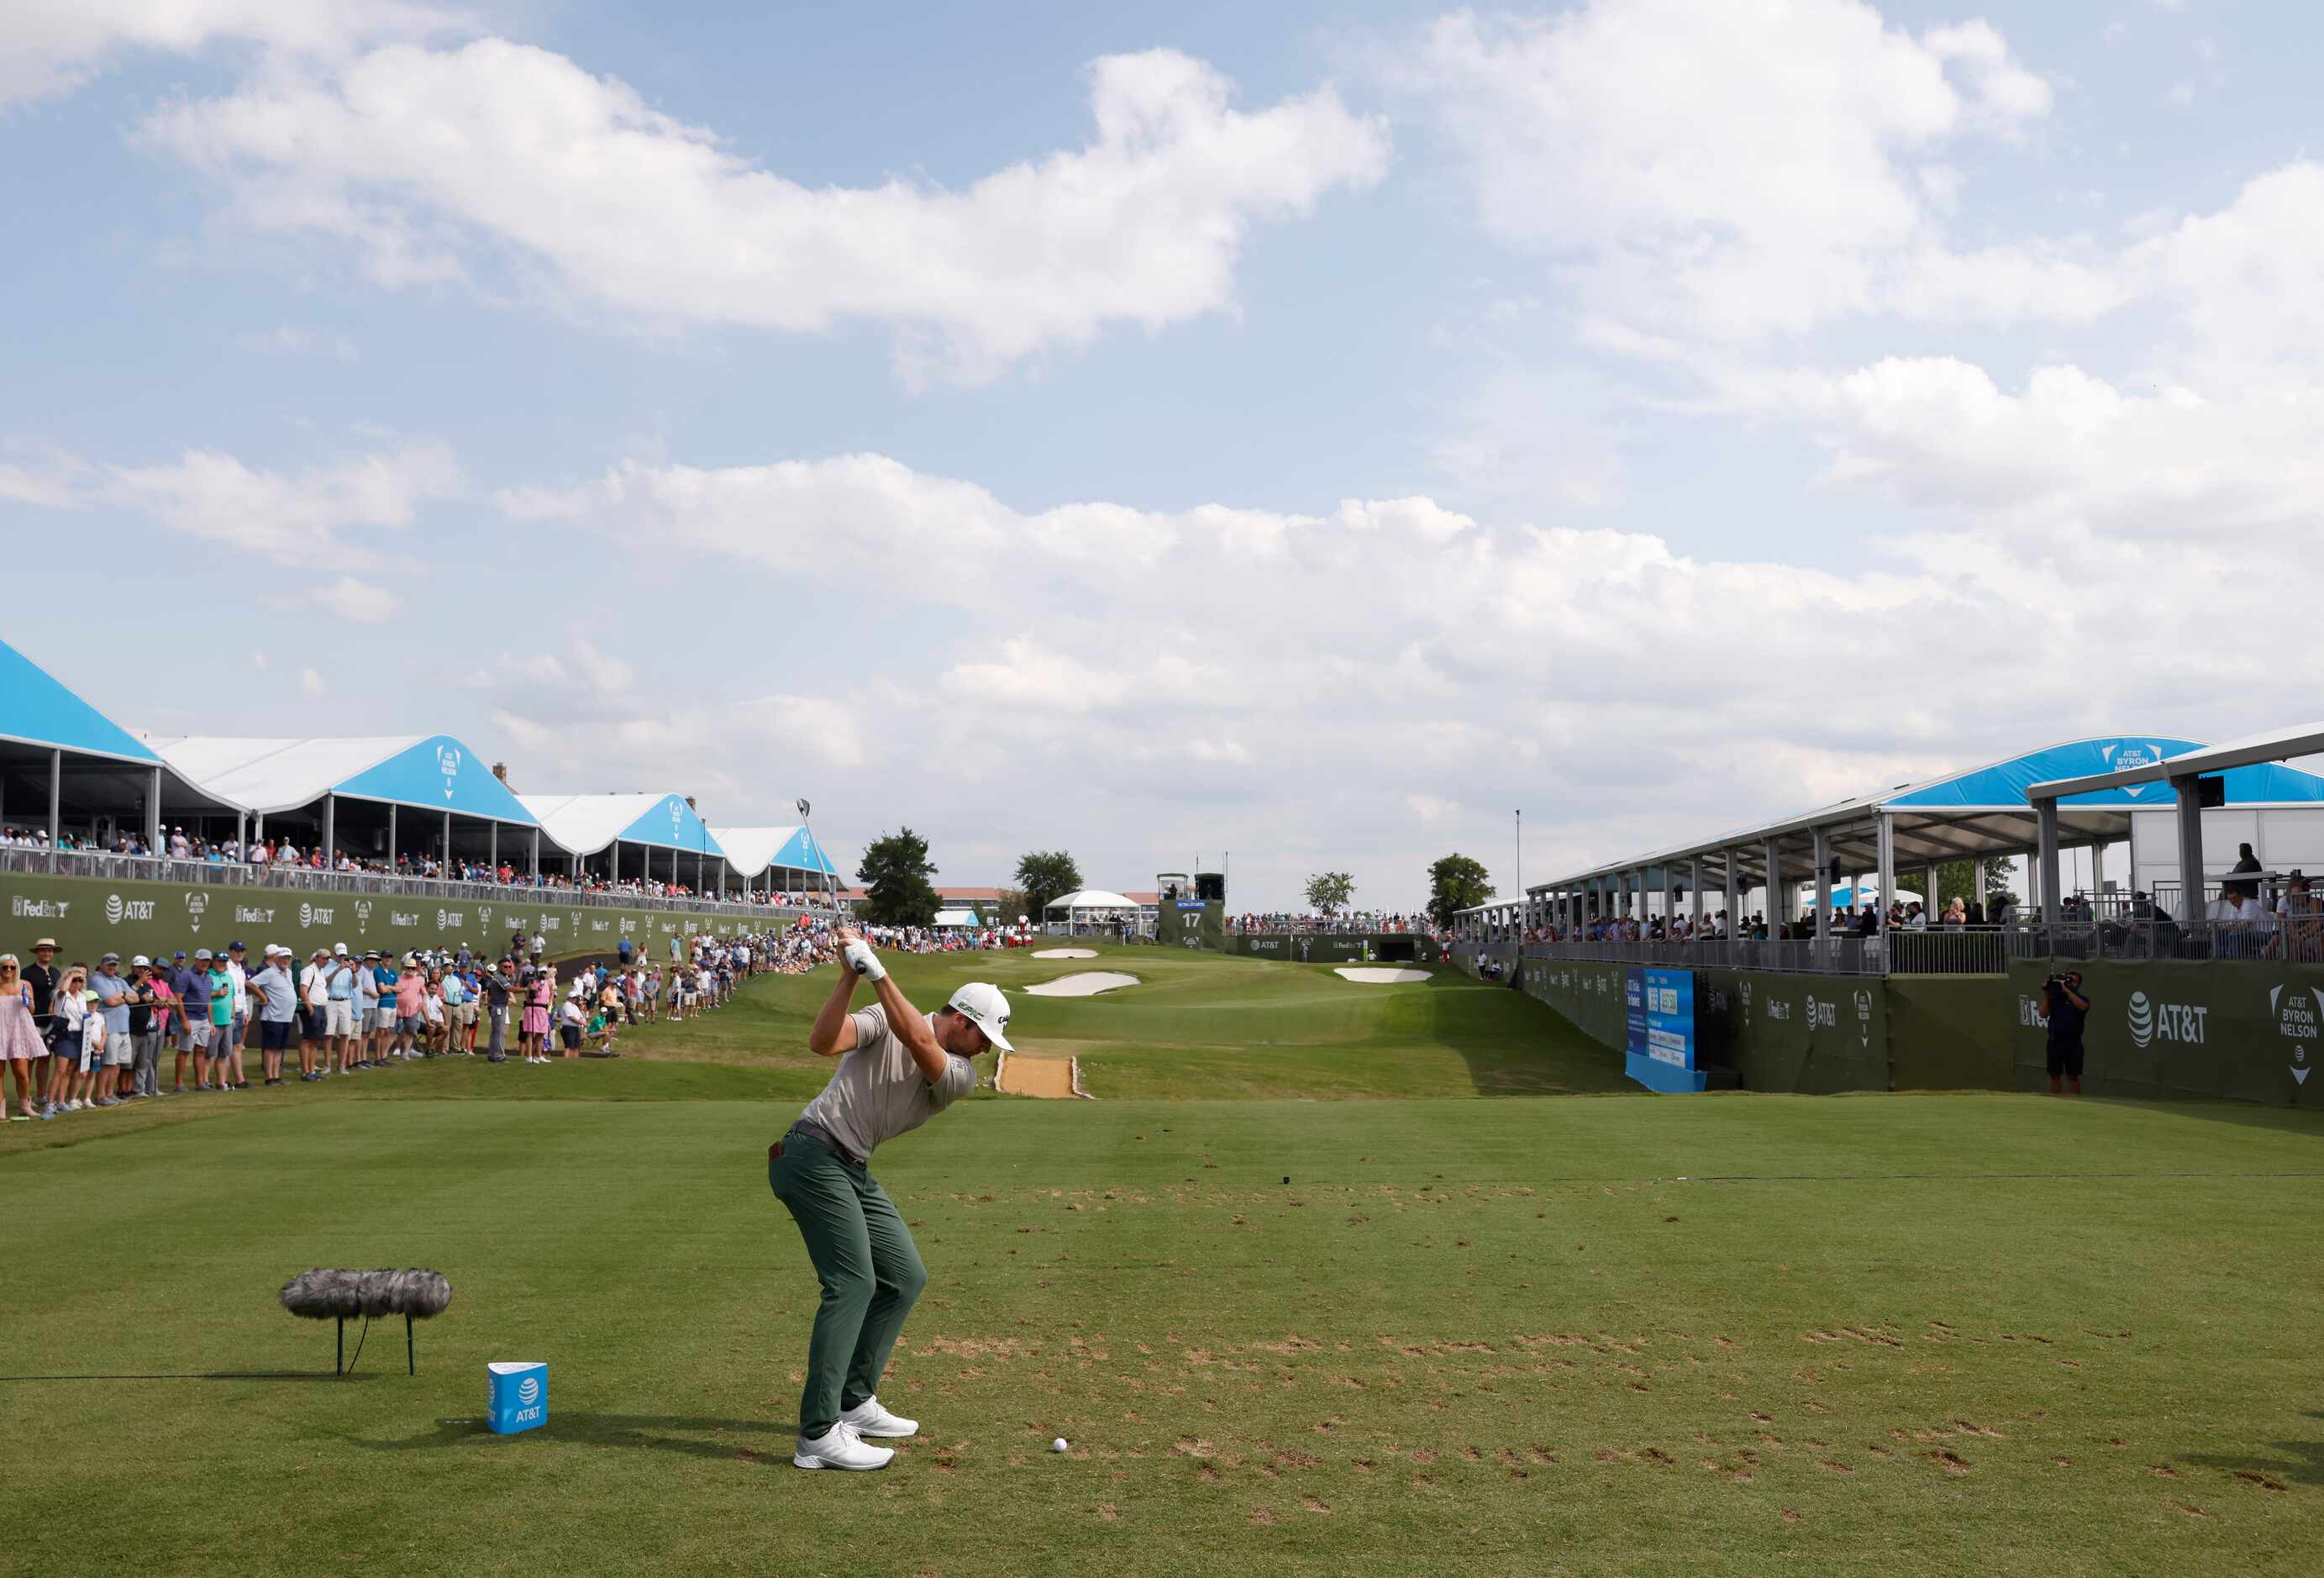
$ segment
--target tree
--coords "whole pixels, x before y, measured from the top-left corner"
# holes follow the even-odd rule
[[[1983,902],[1989,909],[1991,899],[2007,890],[2009,879],[2009,867],[2006,859],[1995,858],[1987,863],[1986,892],[1981,899],[1974,895],[1974,863],[1966,859],[1939,863],[1936,873],[1937,893],[1923,896],[1932,914],[1937,912],[1940,902],[1949,902],[1951,897],[1958,895],[1972,902]],[[1899,872],[1900,886],[1904,873]]]
[[[856,878],[868,890],[863,918],[873,924],[932,926],[939,903],[929,880],[937,871],[928,859],[927,843],[906,826],[891,835],[886,833],[865,847]]]
[[[1047,904],[1081,890],[1084,882],[1076,863],[1067,851],[1031,851],[1021,856],[1015,872],[1015,882],[1023,890],[1024,913],[1037,923],[1042,920]]]
[[[1479,861],[1455,853],[1438,860],[1429,869],[1430,889],[1429,913],[1437,927],[1450,928],[1455,911],[1480,905],[1496,896],[1486,869]]]
[[[1021,888],[1004,887],[997,891],[999,895],[992,907],[996,913],[991,918],[995,924],[1005,926],[1014,925],[1019,916],[1032,917],[1033,913],[1028,903],[1028,894]]]
[[[1355,886],[1350,873],[1328,872],[1311,875],[1305,887],[1305,897],[1311,910],[1326,918],[1333,917],[1349,905]]]

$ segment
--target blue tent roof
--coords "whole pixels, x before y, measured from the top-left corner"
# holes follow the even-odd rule
[[[682,796],[674,793],[663,797],[652,807],[636,818],[618,835],[621,840],[724,856],[723,847]]]
[[[838,869],[815,841],[807,828],[803,826],[776,854],[770,862],[770,865],[788,869],[804,870],[839,875]]]
[[[5,641],[0,641],[0,738],[78,753],[99,755],[155,766],[161,763],[156,753]]]
[[[537,826],[536,818],[493,772],[487,761],[449,735],[437,735],[427,739],[333,786],[336,793],[453,812],[457,815],[494,819],[526,826]]]
[[[2059,744],[1918,787],[1879,802],[1889,808],[2025,807],[2030,786],[2144,765],[2200,747],[2199,743],[2161,735],[2099,737]],[[2228,804],[2324,802],[2324,778],[2276,763],[2234,769],[2222,775]],[[2061,806],[2130,807],[2169,805],[2174,797],[2167,783],[2142,783],[2075,796],[2061,801]]]

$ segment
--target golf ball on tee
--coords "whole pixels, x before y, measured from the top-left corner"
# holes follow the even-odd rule
[[[1052,1453],[1063,1453],[1068,1450],[1068,1444],[1065,1437],[1058,1437],[1054,1439],[1051,1444]]]

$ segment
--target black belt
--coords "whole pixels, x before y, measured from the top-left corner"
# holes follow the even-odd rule
[[[819,1123],[803,1118],[795,1121],[791,1131],[801,1133],[813,1140],[828,1150],[840,1161],[858,1170],[865,1170],[868,1163],[856,1156]]]

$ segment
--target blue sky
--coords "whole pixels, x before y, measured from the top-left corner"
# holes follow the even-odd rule
[[[1351,870],[1362,901],[1416,903],[1426,860],[1458,846],[1508,872],[1508,810],[1524,805],[1532,877],[2080,732],[2163,730],[2219,739],[2312,711],[2298,650],[2268,651],[2253,599],[2309,599],[2324,410],[2324,178],[2310,71],[2324,25],[2312,7],[2198,0],[1962,9],[1835,0],[1620,0],[1484,14],[1420,5],[851,7],[429,5],[412,0],[35,0],[0,61],[1,255],[10,354],[0,360],[0,530],[22,548],[9,638],[132,727],[215,730],[179,678],[218,673],[299,732],[454,732],[539,790],[683,789],[724,823],[760,823],[809,793],[842,848],[902,822],[930,834],[945,881],[997,880],[1022,849],[1064,844],[1115,886],[1232,848],[1240,902],[1287,905],[1308,871]],[[89,606],[106,567],[170,587],[167,605]]]

